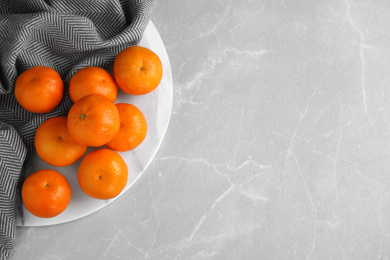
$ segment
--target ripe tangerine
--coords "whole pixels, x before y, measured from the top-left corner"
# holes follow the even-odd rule
[[[114,77],[118,85],[125,93],[135,95],[141,95],[149,93],[156,89],[160,83],[163,75],[163,70],[162,63],[158,55],[148,48],[140,46],[132,46],[125,49],[118,54],[114,61],[114,68],[113,66]]]
[[[78,169],[78,181],[81,188],[87,195],[93,198],[105,200],[113,198],[120,194],[126,185],[128,178],[128,168],[125,161],[123,159],[118,153],[112,150],[103,148],[91,152],[86,155],[82,161]]]
[[[36,132],[35,137],[35,145],[36,151],[39,157],[44,161],[51,165],[59,167],[68,166],[74,163],[82,157],[87,150],[87,146],[80,144],[73,139],[68,130],[66,117],[54,117],[47,120],[39,126]]]
[[[44,170],[39,170],[27,177],[23,183],[21,192],[23,203],[27,210],[34,215],[43,218],[49,218],[57,216],[66,209],[71,199],[71,188],[66,178],[57,171],[49,169],[42,169]]]
[[[69,112],[67,121],[68,129],[71,135],[78,143],[89,146],[95,147],[103,145],[112,139],[119,130],[120,124],[119,114],[115,104],[102,95],[96,94],[92,94],[82,98],[72,106]]]
[[[44,66],[37,66],[29,69],[20,74],[15,83],[15,96],[18,102],[27,110],[34,113],[47,113],[54,109],[61,101],[63,97],[64,85],[60,75],[54,69]]]
[[[144,141],[147,133],[147,122],[145,117],[141,111],[135,106],[131,104],[123,103],[116,104],[118,109],[120,120],[120,129],[118,133],[106,144],[106,146],[117,151],[126,151],[131,150],[135,148]]]
[[[108,98],[112,102],[114,102],[117,96],[118,88],[114,79],[109,72],[102,68],[98,67],[85,67],[74,74],[71,79],[69,85],[69,93],[71,98],[74,103],[80,99],[88,95],[93,94],[99,94],[104,96]]]

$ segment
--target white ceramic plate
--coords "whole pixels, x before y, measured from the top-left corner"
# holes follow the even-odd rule
[[[128,183],[120,195],[113,199],[109,200],[99,200],[91,198],[84,194],[77,182],[77,170],[81,160],[75,164],[67,167],[54,167],[44,162],[36,155],[25,162],[26,174],[30,174],[35,171],[41,169],[54,169],[60,172],[67,178],[72,190],[72,198],[70,204],[64,212],[53,218],[40,218],[36,217],[30,213],[23,207],[23,217],[17,211],[16,226],[42,226],[58,224],[81,218],[95,212],[109,204],[124,193],[133,185],[146,169],[154,157],[164,137],[171,116],[173,90],[171,69],[167,53],[161,38],[158,32],[151,21],[147,27],[141,40],[139,45],[147,47],[154,51],[161,59],[163,66],[163,77],[159,86],[152,92],[148,94],[140,96],[133,96],[127,95],[122,92],[119,93],[116,103],[124,102],[133,104],[139,108],[144,114],[148,123],[148,131],[145,140],[137,147],[134,150],[120,153],[128,165],[129,173]],[[87,153],[93,149],[88,148]]]

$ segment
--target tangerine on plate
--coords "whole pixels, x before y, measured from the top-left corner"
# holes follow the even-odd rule
[[[54,117],[47,120],[39,126],[36,132],[35,137],[35,145],[36,151],[39,157],[44,161],[54,166],[59,167],[68,166],[74,163],[82,157],[85,153],[88,146],[80,144],[73,139],[68,130],[67,125],[67,117]]]
[[[115,58],[113,67],[114,77],[118,85],[125,93],[135,95],[141,95],[149,93],[156,89],[161,81],[163,74],[163,70],[162,63],[158,55],[148,48],[140,46],[131,46],[120,52]]]
[[[66,209],[71,199],[71,188],[66,178],[57,171],[49,169],[43,169],[35,172],[26,178],[22,186],[22,191],[21,191],[23,203],[27,210],[35,216],[43,218],[49,218],[57,216]]]
[[[131,150],[137,147],[145,139],[147,132],[147,122],[142,112],[135,106],[131,104],[123,103],[116,104],[119,113],[120,121],[120,129],[118,133],[105,145],[112,149],[119,151],[126,151]]]
[[[93,198],[105,200],[113,198],[119,195],[126,185],[128,178],[128,168],[125,161],[123,159],[118,153],[112,150],[103,148],[91,152],[86,155],[82,161],[78,169],[78,182],[84,193]]]
[[[71,108],[69,112],[67,121],[68,129],[71,135],[78,143],[89,146],[95,147],[103,145],[112,139],[119,130],[120,124],[119,114],[115,104],[105,97],[98,94],[91,94],[77,101]]]
[[[83,97],[92,94],[99,94],[107,97],[110,101],[114,102],[117,96],[118,88],[114,79],[109,72],[102,68],[98,67],[85,67],[74,74],[71,79],[69,85],[69,93],[71,98],[74,103]]]
[[[29,69],[20,74],[15,83],[15,96],[20,105],[30,112],[39,113],[47,113],[54,109],[61,101],[63,97],[64,85],[60,75],[54,69],[44,66],[37,66]]]

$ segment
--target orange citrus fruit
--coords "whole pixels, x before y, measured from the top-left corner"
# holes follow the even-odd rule
[[[131,46],[120,52],[116,57],[114,61],[114,68],[113,66],[114,77],[118,85],[125,93],[135,95],[141,95],[149,93],[158,87],[163,75],[163,70],[162,63],[158,55],[148,48],[140,46]]]
[[[54,109],[61,101],[63,97],[64,85],[60,75],[54,69],[43,66],[37,66],[29,69],[20,74],[15,83],[15,96],[20,105],[30,112],[39,113],[47,113]]]
[[[107,97],[110,101],[114,102],[117,96],[118,90],[116,83],[114,79],[109,72],[102,68],[98,67],[85,67],[74,74],[71,79],[69,85],[69,93],[71,98],[73,102],[77,102],[81,98],[91,94],[99,94]]]
[[[95,147],[103,145],[112,139],[119,130],[120,124],[119,114],[115,104],[102,95],[96,94],[92,94],[82,98],[72,106],[69,112],[67,121],[68,129],[71,135],[78,143],[89,146]]]
[[[112,149],[119,151],[126,151],[131,150],[137,147],[145,139],[147,132],[147,122],[142,112],[135,106],[131,104],[123,103],[116,104],[119,113],[120,121],[120,129],[118,133],[105,145]]]
[[[36,132],[35,137],[35,145],[36,151],[39,157],[44,161],[54,166],[60,167],[64,166],[68,166],[74,163],[82,157],[87,150],[87,146],[80,144],[73,139],[68,130],[67,125],[67,117],[54,117],[47,120],[39,126]]]
[[[49,218],[57,216],[66,209],[71,199],[71,188],[66,178],[57,171],[49,169],[45,169],[43,170],[39,170],[27,177],[23,183],[21,192],[23,203],[27,210],[36,216],[43,218]]]
[[[128,178],[128,168],[122,157],[115,151],[108,149],[98,149],[87,154],[82,161],[78,169],[78,181],[80,186],[84,193],[93,198],[105,200],[113,198],[120,194],[126,185]]]

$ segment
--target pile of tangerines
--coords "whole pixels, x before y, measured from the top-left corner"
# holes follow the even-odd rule
[[[73,164],[84,156],[78,168],[78,182],[82,190],[90,197],[104,200],[116,197],[125,188],[128,177],[128,169],[126,163],[117,151],[128,151],[134,149],[145,139],[147,131],[147,122],[142,112],[134,105],[127,103],[115,103],[118,92],[118,87],[124,92],[131,95],[142,95],[152,92],[159,84],[162,78],[162,64],[157,54],[147,48],[139,46],[132,46],[119,53],[114,61],[113,76],[103,68],[95,67],[86,67],[76,72],[72,77],[69,83],[69,93],[74,104],[69,111],[67,117],[54,117],[47,120],[38,127],[35,136],[35,146],[38,156],[44,161],[51,165],[58,167],[68,166]],[[26,209],[36,216],[46,218],[54,217],[63,212],[67,207],[71,199],[71,189],[66,177],[56,170],[44,169],[33,173],[26,178],[22,186],[22,199]],[[54,69],[44,66],[37,66],[24,71],[17,79],[15,83],[15,96],[19,103],[27,110],[34,113],[46,113],[56,108],[63,98],[64,85],[60,75]],[[85,155],[88,147],[99,147],[94,150]]]

